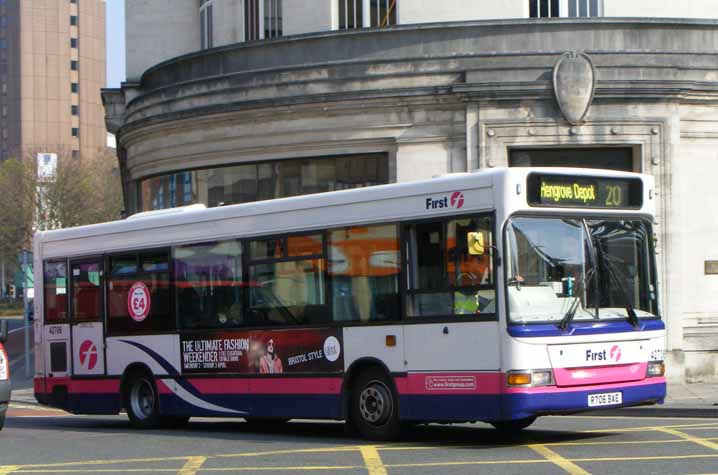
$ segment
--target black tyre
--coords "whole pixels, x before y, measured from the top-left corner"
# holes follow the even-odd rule
[[[352,384],[350,415],[353,423],[362,436],[371,440],[393,440],[399,436],[401,428],[399,417],[398,399],[390,380],[383,371],[376,369],[363,371]]]
[[[159,399],[157,390],[152,375],[146,372],[137,372],[130,375],[125,391],[125,405],[130,422],[134,427],[144,429],[156,428],[160,426],[162,422],[159,411]]]
[[[5,417],[6,417],[5,413],[4,413],[0,415],[0,431],[2,430],[5,422]]]
[[[516,433],[530,426],[536,420],[536,416],[522,419],[513,420],[505,421],[497,421],[491,422],[491,425],[499,431],[506,434]]]

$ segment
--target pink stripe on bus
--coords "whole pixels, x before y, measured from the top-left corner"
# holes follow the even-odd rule
[[[339,394],[341,391],[343,378],[339,377],[319,378],[261,378],[253,379],[249,382],[252,393],[269,394]]]
[[[622,389],[632,387],[665,383],[666,381],[665,377],[654,377],[638,381],[607,384],[600,384],[566,387],[557,387],[553,386],[547,387],[521,388],[506,388],[504,393],[513,394],[555,393],[582,391],[602,391],[616,389]]]
[[[86,394],[95,393],[119,393],[120,387],[120,380],[119,379],[97,379],[89,380],[91,379],[71,380],[69,389],[70,393],[82,393]]]
[[[120,386],[119,378],[115,379],[72,379],[69,377],[59,377],[55,378],[44,378],[44,385],[43,378],[35,378],[34,383],[35,392],[39,394],[51,394],[55,386],[66,386],[69,394],[76,393],[89,394],[112,393],[118,393]]]
[[[631,364],[595,367],[575,368],[558,368],[554,369],[554,375],[558,386],[573,386],[612,383],[641,380],[645,378],[647,369],[647,362]]]
[[[497,394],[501,392],[501,387],[504,379],[501,372],[469,372],[451,373],[433,372],[431,373],[411,373],[405,378],[396,378],[397,389],[400,394],[432,395],[441,394]]]

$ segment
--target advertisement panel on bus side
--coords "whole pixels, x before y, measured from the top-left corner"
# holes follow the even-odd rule
[[[188,333],[181,336],[181,352],[182,370],[184,374],[203,373],[251,373],[268,374],[291,373],[334,373],[343,371],[342,332],[337,328],[322,328],[318,329],[302,329],[247,331],[220,331],[209,333]]]

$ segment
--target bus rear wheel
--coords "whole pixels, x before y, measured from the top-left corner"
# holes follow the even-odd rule
[[[351,401],[351,409],[350,413],[355,426],[364,437],[371,440],[389,440],[396,439],[400,432],[401,426],[398,413],[398,399],[387,376],[381,370],[371,369],[361,373],[352,386]]]
[[[146,372],[137,372],[130,377],[127,387],[125,397],[125,404],[130,423],[135,427],[143,429],[155,428],[160,426],[162,421],[159,411],[159,397],[152,376]]]

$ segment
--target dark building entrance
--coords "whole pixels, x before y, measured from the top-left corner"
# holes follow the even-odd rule
[[[634,150],[630,147],[623,147],[619,148],[564,148],[542,149],[511,149],[509,156],[509,167],[569,167],[606,169],[624,171],[640,171],[640,167],[634,167]]]

